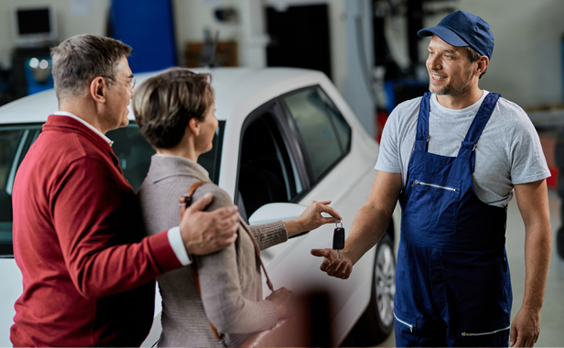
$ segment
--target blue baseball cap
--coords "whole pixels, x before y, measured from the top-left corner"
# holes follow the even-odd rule
[[[464,47],[469,46],[473,48],[482,55],[487,56],[490,60],[493,54],[494,42],[494,37],[488,23],[478,16],[459,10],[448,15],[440,21],[437,26],[418,30],[418,37],[424,37],[436,35],[444,41],[449,44],[456,47]]]

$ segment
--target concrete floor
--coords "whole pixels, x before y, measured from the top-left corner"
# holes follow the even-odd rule
[[[561,202],[557,195],[554,191],[549,191],[549,202],[553,239],[553,243],[550,267],[545,292],[544,303],[541,313],[541,333],[535,347],[564,347],[564,260],[557,255],[555,240],[557,231],[561,224],[560,214],[559,216]],[[515,199],[509,203],[507,231],[507,241],[506,245],[512,281],[513,299],[512,317],[514,317],[521,306],[524,292],[525,273],[524,252],[524,226]],[[378,345],[378,347],[395,347],[395,339],[393,333],[387,340]]]

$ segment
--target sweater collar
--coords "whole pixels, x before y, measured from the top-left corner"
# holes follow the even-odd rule
[[[180,156],[156,154],[151,157],[151,163],[147,177],[150,180],[154,182],[159,181],[168,177],[179,175],[184,175],[188,174],[195,177],[199,180],[210,181],[209,174],[207,170],[198,163],[186,158]]]
[[[70,117],[80,122],[87,127],[97,134],[111,146],[112,146],[114,142],[101,132],[89,123],[84,120],[81,118],[69,112],[63,111],[57,111],[52,115],[61,116],[65,116]]]
[[[109,153],[113,161],[117,164],[118,160],[108,142],[107,142],[95,132],[81,122],[71,117],[54,115],[49,115],[47,122],[42,127],[43,131],[55,130],[59,130],[76,133],[80,134],[85,137],[105,151]]]

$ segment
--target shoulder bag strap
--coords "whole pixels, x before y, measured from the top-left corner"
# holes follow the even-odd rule
[[[207,181],[198,181],[191,186],[184,195],[183,194],[179,199],[180,217],[181,221],[187,207],[191,205],[193,199],[193,195],[196,189],[203,184],[207,183]],[[268,287],[271,291],[274,291],[273,285],[268,275],[265,267],[262,260],[258,246],[247,226],[239,214],[239,222],[250,238],[253,244],[255,251],[257,257],[260,263],[266,278],[266,282]],[[191,257],[192,261],[190,265],[194,281],[199,293],[201,298],[201,291],[199,279],[196,262],[194,257]],[[223,334],[220,334],[213,324],[210,321],[209,323],[217,339],[221,341],[223,340]]]
[[[190,206],[192,202],[193,194],[198,187],[207,182],[205,181],[198,181],[191,186],[184,195],[182,195],[179,199],[180,219],[181,221],[186,209]],[[201,298],[201,291],[196,262],[196,259],[193,257],[189,257],[192,261],[190,265],[192,275],[197,289]],[[223,334],[220,334],[216,328],[212,323],[208,321],[211,328],[218,341],[223,342]]]

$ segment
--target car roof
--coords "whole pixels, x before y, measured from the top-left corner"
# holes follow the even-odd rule
[[[276,96],[300,87],[320,83],[324,80],[328,80],[324,74],[318,71],[293,68],[198,68],[190,70],[200,73],[210,73],[212,77],[212,85],[215,95],[215,101],[216,115],[219,120],[227,120],[235,109],[242,104],[247,104],[251,101],[258,106]],[[45,122],[48,116],[58,110],[58,104],[54,89],[50,89],[36,94],[24,97],[0,107],[0,124],[35,123]],[[159,72],[135,73],[138,85],[150,77],[155,75]],[[129,118],[134,121],[134,116],[130,106]]]

